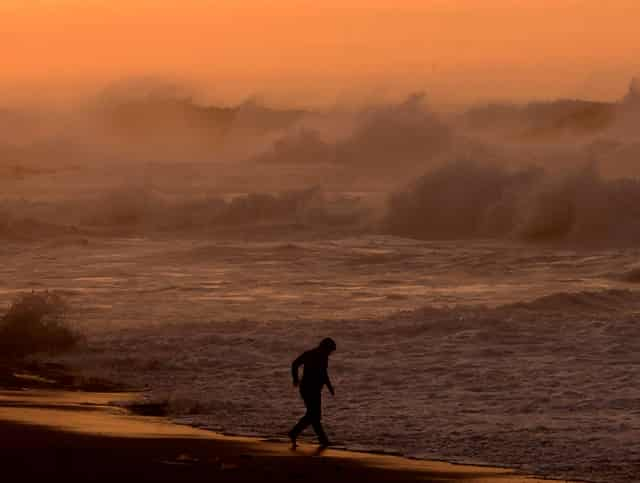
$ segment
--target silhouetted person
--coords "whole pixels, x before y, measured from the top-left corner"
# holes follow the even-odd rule
[[[295,449],[297,436],[311,424],[319,439],[320,445],[326,448],[330,443],[321,424],[321,393],[325,384],[331,394],[336,395],[328,375],[328,358],[336,349],[336,345],[332,338],[324,338],[317,348],[305,352],[293,361],[291,368],[294,386],[299,386],[301,396],[307,409],[306,413],[289,433],[292,445]],[[300,383],[298,377],[298,368],[303,365],[303,375]]]

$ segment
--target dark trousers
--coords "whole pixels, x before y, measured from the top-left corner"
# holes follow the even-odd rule
[[[310,424],[312,426],[319,439],[320,443],[328,443],[328,439],[321,424],[321,390],[306,390],[301,388],[300,393],[301,395],[307,410],[305,414],[288,434],[295,440]]]

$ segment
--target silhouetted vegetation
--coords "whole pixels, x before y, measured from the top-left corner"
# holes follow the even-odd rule
[[[80,335],[69,327],[65,318],[67,307],[63,300],[58,295],[49,292],[24,294],[15,299],[6,313],[0,321],[0,357],[12,359],[39,353],[55,354],[67,351],[76,346],[80,340]]]

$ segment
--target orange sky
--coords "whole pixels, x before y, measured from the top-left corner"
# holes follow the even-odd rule
[[[41,94],[53,98],[74,93],[85,93],[114,81],[134,76],[150,76],[193,83],[215,100],[233,102],[254,93],[276,103],[325,104],[339,101],[360,102],[381,96],[397,96],[411,90],[425,89],[435,101],[449,103],[482,99],[575,96],[609,99],[622,95],[632,75],[640,75],[640,2],[636,0],[399,0],[339,1],[195,0],[0,0],[0,52],[2,60],[0,83],[4,96]]]

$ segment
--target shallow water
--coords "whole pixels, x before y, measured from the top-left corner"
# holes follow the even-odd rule
[[[352,447],[393,449],[416,456],[519,466],[546,474],[602,481],[634,481],[640,473],[640,450],[633,444],[640,439],[640,340],[638,333],[640,299],[631,278],[640,250],[579,251],[493,242],[423,242],[392,237],[370,236],[326,241],[255,242],[143,239],[90,239],[88,243],[47,243],[4,246],[0,271],[0,303],[7,305],[17,291],[56,289],[71,303],[70,317],[89,336],[89,347],[70,359],[83,370],[124,380],[150,389],[150,397],[169,400],[173,416],[180,421],[231,432],[265,435],[283,434],[303,411],[289,376],[290,360],[328,334],[338,340],[338,351],[330,362],[337,398],[325,397],[326,426],[333,438]]]

